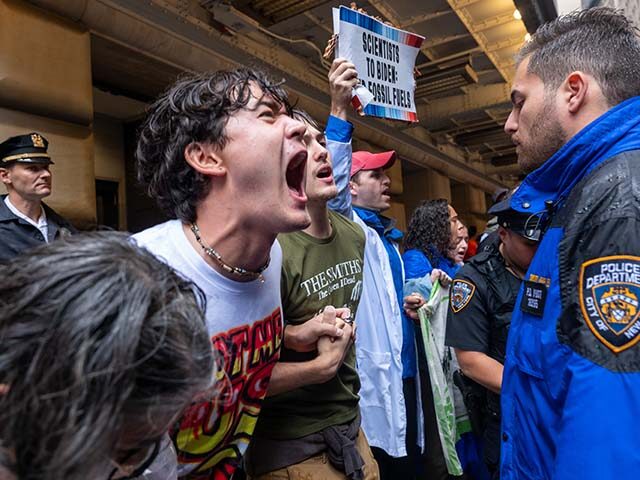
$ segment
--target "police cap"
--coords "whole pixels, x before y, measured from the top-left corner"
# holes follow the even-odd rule
[[[11,137],[0,144],[0,166],[7,166],[16,163],[43,164],[47,165],[53,164],[47,152],[48,142],[43,136],[35,132],[27,134]]]
[[[536,214],[525,213],[517,211],[511,208],[509,197],[490,208],[488,213],[497,217],[498,225],[503,227],[525,238],[536,242],[540,240],[542,231],[541,216]]]

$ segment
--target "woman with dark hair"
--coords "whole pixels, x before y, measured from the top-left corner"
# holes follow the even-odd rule
[[[406,250],[403,256],[406,278],[420,278],[427,274],[432,274],[431,278],[432,282],[441,277],[441,271],[452,279],[459,267],[449,253],[452,245],[456,243],[458,232],[458,217],[456,212],[445,199],[439,199],[426,201],[416,208],[411,218],[405,243]]]
[[[19,480],[104,480],[136,477],[166,479],[177,478],[176,461],[166,434],[168,429],[199,394],[212,386],[215,371],[211,342],[204,321],[199,290],[149,253],[135,246],[123,234],[98,233],[76,236],[32,250],[0,267],[0,453],[0,478]],[[173,461],[173,471],[153,472],[154,459],[164,457],[164,466]]]
[[[406,303],[412,304],[411,309],[415,310],[429,299],[433,283],[438,280],[446,287],[459,268],[455,261],[455,246],[458,235],[459,221],[456,212],[445,199],[424,201],[417,207],[411,218],[405,243],[406,250],[403,256],[405,271],[405,311],[410,312]],[[450,477],[441,444],[434,404],[434,400],[421,327],[416,323],[415,328],[417,352],[417,362],[420,376],[426,450],[424,457],[426,475],[435,480],[444,480]],[[417,321],[417,314],[409,316]]]
[[[405,271],[405,314],[417,321],[417,309],[423,305],[430,295],[432,285],[439,279],[446,287],[460,267],[456,259],[456,249],[459,239],[459,230],[462,225],[454,208],[444,199],[423,201],[416,209],[411,218],[405,244],[406,249],[402,257]]]

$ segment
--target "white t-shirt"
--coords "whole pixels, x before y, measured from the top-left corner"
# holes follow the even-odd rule
[[[208,402],[192,406],[181,420],[180,429],[172,434],[178,453],[179,475],[207,473],[207,478],[229,478],[237,466],[249,443],[265,396],[272,369],[278,360],[283,329],[281,312],[280,283],[282,252],[277,242],[272,246],[270,264],[263,274],[265,281],[237,282],[222,276],[205,261],[189,242],[179,220],[173,220],[155,226],[133,236],[139,246],[144,247],[198,286],[206,295],[206,322],[220,365],[224,362],[224,373],[220,371],[217,378],[220,395]]]

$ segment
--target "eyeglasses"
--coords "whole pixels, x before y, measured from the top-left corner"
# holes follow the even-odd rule
[[[139,449],[133,449],[123,452],[122,460],[117,461],[117,465],[108,477],[109,480],[130,480],[140,476],[148,469],[157,457],[160,451],[162,439],[156,439],[150,447]],[[132,466],[135,469],[130,473],[123,473],[125,470],[129,472]],[[115,476],[122,472],[125,476]]]

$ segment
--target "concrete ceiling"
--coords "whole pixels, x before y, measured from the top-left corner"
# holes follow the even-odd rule
[[[527,20],[522,18],[513,0],[430,0],[417,2],[413,0],[370,0],[358,2],[357,6],[402,28],[418,33],[426,38],[417,60],[421,76],[417,79],[416,100],[419,109],[420,127],[410,126],[409,131],[424,127],[441,144],[450,145],[489,168],[500,167],[497,171],[503,181],[514,180],[518,175],[514,146],[502,129],[510,108],[509,87],[514,71],[514,56],[525,41],[527,33],[524,19],[534,30],[541,21],[531,13],[540,2],[517,0],[518,6],[528,14]],[[249,35],[255,33],[251,20],[261,28],[287,39],[303,39],[323,50],[332,33],[331,9],[340,2],[321,0],[240,0],[228,2],[200,0],[201,5],[230,30]],[[320,66],[316,51],[306,43],[295,43],[275,38],[276,44],[306,59],[315,69]],[[234,13],[239,20],[233,21]]]
[[[498,184],[509,184],[519,178],[513,146],[501,129],[509,111],[509,83],[514,71],[513,57],[525,40],[525,21],[533,29],[545,18],[534,17],[540,3],[549,4],[551,0],[369,0],[357,3],[359,7],[400,27],[423,35],[426,39],[416,62],[421,75],[417,80],[416,99],[421,123],[411,125],[369,118],[355,118],[356,131],[366,134],[364,140],[378,146],[408,152],[403,160],[436,169],[456,180],[473,183],[488,192]],[[85,24],[92,33],[93,76],[96,87],[103,91],[145,101],[152,99],[183,71],[227,68],[235,63],[263,63],[284,74],[291,89],[297,92],[302,100],[327,105],[327,62],[322,62],[320,55],[332,33],[331,8],[348,2],[315,0],[29,0]],[[528,18],[517,18],[515,1]],[[320,110],[310,111],[314,115],[322,114]]]

